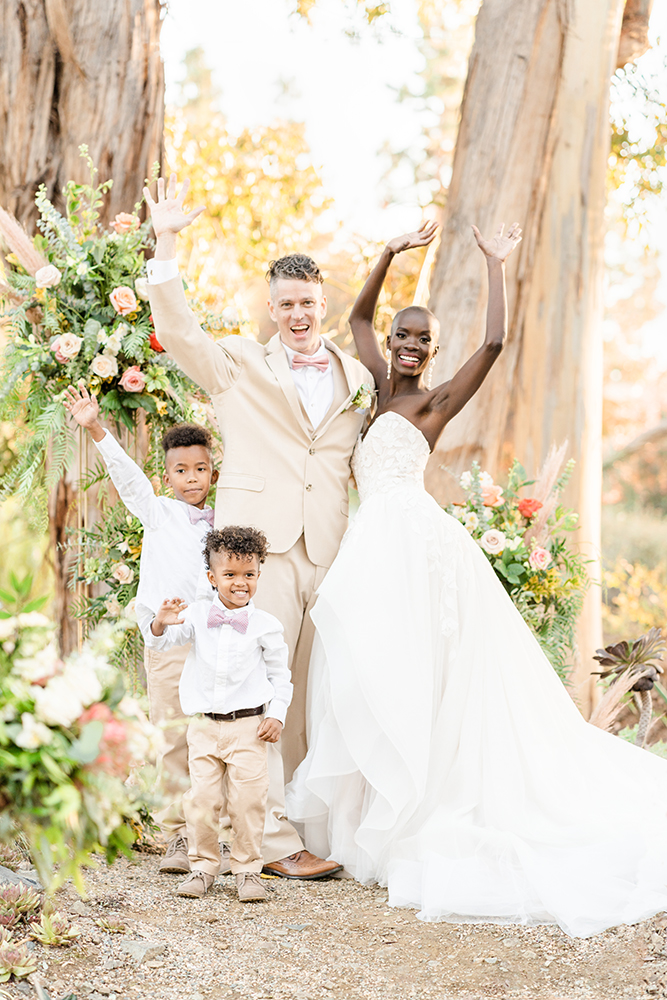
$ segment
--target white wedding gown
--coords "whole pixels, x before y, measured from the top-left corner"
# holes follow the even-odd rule
[[[309,685],[309,751],[287,791],[288,818],[303,823],[307,848],[322,856],[336,858],[359,882],[388,885],[390,905],[419,908],[422,919],[531,924],[556,921],[569,935],[588,936],[615,924],[635,922],[667,908],[667,762],[585,723],[481,551],[463,526],[425,492],[422,475],[430,452],[423,434],[401,414],[381,414],[356,449],[353,465],[362,505],[320,590],[313,616],[317,629]]]

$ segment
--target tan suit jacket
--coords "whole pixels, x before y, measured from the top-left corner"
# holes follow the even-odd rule
[[[307,555],[315,565],[330,566],[347,526],[349,463],[365,415],[349,404],[363,383],[373,384],[372,376],[360,362],[343,353],[332,343],[322,338],[331,355],[334,378],[334,402],[320,425],[313,429],[292,379],[287,356],[277,334],[265,346],[236,335],[214,342],[205,334],[187,304],[179,276],[161,284],[148,286],[157,339],[185,372],[210,394],[219,424],[224,450],[215,510],[216,525],[249,524],[266,532],[272,553],[287,552],[304,533]]]

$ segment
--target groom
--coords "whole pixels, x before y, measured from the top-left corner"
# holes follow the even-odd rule
[[[188,307],[175,260],[176,234],[196,219],[204,207],[185,213],[183,206],[189,183],[187,179],[177,196],[176,176],[172,173],[166,192],[163,178],[158,181],[158,201],[144,188],[157,241],[154,260],[148,262],[150,300],[157,338],[182,369],[211,395],[224,447],[215,508],[215,525],[242,524],[262,529],[269,539],[270,553],[264,566],[256,603],[281,621],[290,653],[294,695],[279,748],[270,744],[270,786],[263,846],[266,871],[291,878],[316,878],[331,874],[341,866],[306,853],[298,835],[284,815],[284,785],[306,753],[306,696],[309,661],[314,629],[309,615],[319,586],[336,555],[347,524],[349,463],[364,417],[353,401],[363,384],[374,384],[365,367],[319,335],[326,309],[321,273],[312,258],[295,253],[271,263],[269,312],[279,331],[265,346],[235,335],[214,342],[204,333]]]

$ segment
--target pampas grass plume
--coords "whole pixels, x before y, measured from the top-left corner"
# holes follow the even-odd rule
[[[0,206],[0,234],[16,257],[19,262],[33,278],[39,269],[48,265],[48,261],[37,251],[28,235],[18,221]]]

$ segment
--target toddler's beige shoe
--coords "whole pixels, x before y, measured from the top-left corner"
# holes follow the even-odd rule
[[[266,891],[261,879],[260,873],[252,872],[237,873],[236,878],[239,902],[261,901],[266,900]]]
[[[190,863],[188,857],[188,846],[187,839],[180,835],[175,837],[169,842],[166,854],[160,864],[158,869],[159,873],[165,873],[186,874],[190,872]]]
[[[179,896],[191,898],[202,898],[214,882],[214,876],[199,870],[194,870],[190,874],[178,887],[177,892]]]

